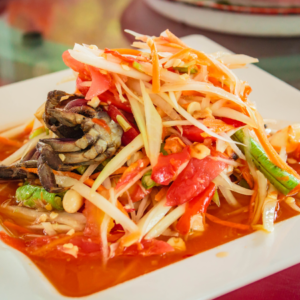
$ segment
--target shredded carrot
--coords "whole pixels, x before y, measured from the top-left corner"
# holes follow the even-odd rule
[[[183,49],[169,57],[169,60],[173,59],[178,58],[184,55],[190,51],[192,50],[190,48],[186,48],[184,49]]]
[[[116,205],[117,208],[125,215],[129,218],[128,212],[127,212],[121,203],[117,200]]]
[[[251,189],[254,187],[254,181],[253,177],[250,172],[248,165],[244,165],[240,167],[239,168],[243,177],[246,181]]]
[[[173,43],[174,43],[183,47],[187,47],[185,43],[183,43],[180,39],[167,29],[166,32],[167,35],[170,42]]]
[[[111,132],[111,129],[110,128],[104,120],[102,119],[93,118],[92,121],[96,124],[97,124],[102,127],[109,133]]]
[[[243,230],[250,230],[251,227],[248,225],[237,223],[230,222],[222,220],[212,215],[206,213],[205,215],[209,220],[213,222],[221,225],[238,229]]]
[[[144,52],[138,51],[140,50],[132,49],[120,48],[118,49],[112,49],[110,50],[116,51],[121,54],[124,55],[131,55],[138,56],[142,54]]]
[[[34,124],[35,120],[34,119],[29,123],[27,123],[29,124],[25,127],[24,132],[25,135],[30,133],[32,131]]]
[[[160,71],[159,60],[156,47],[154,42],[150,39],[148,39],[147,43],[151,50],[152,60],[153,69],[152,74],[152,91],[155,93],[159,93],[160,89]]]
[[[7,145],[11,146],[18,147],[18,148],[22,146],[22,143],[18,141],[16,141],[3,137],[0,136],[0,144]]]
[[[254,182],[254,187],[253,191],[254,191],[251,197],[249,205],[249,222],[250,224],[253,218],[254,210],[254,205],[258,192],[258,184],[256,180]]]
[[[228,92],[230,92],[230,87],[229,87],[224,84],[223,84],[217,79],[213,77],[209,76],[208,78],[208,82],[209,80],[214,86],[219,87],[223,89]]]
[[[20,233],[33,233],[32,231],[28,229],[13,223],[9,221],[5,220],[3,223],[4,225],[10,229],[17,231]]]
[[[70,236],[65,236],[61,238],[54,240],[51,242],[41,247],[34,251],[30,252],[31,255],[40,255],[45,254],[45,253],[50,251],[57,246],[65,243],[76,236],[80,236],[84,234],[81,231]]]
[[[156,194],[154,199],[156,200],[154,201],[159,201],[163,199],[163,197],[167,194],[168,188],[169,187],[165,186],[164,187],[163,186],[157,194]]]

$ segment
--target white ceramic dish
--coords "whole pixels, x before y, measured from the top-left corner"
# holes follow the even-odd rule
[[[113,300],[118,299],[127,300],[151,300],[156,299],[177,300],[211,299],[300,262],[300,244],[299,235],[300,217],[295,217],[286,221],[276,224],[274,233],[268,234],[261,232],[257,232],[179,262],[164,268],[95,294],[79,299],[100,300]],[[8,247],[0,242],[0,292],[2,300],[13,300],[17,299],[28,300],[61,300],[67,298],[60,295],[30,261],[22,254]],[[251,97],[257,104],[260,111],[265,118],[285,119],[295,123],[299,118],[298,113],[300,106],[299,100],[300,96],[299,91],[254,66],[237,71],[239,77],[249,82],[254,90]],[[56,83],[72,73],[66,70],[0,88],[0,109],[1,113],[0,126],[8,122],[16,121],[28,118],[45,99],[48,91],[55,89],[61,89],[71,92],[74,88],[74,82],[70,82],[57,86]],[[190,46],[207,52],[226,51],[223,47],[202,36],[192,35],[182,39]],[[216,257],[217,252],[227,251],[227,256],[222,258]]]
[[[163,0],[144,0],[148,5],[157,12],[170,19],[200,28],[214,31],[239,35],[262,36],[279,37],[300,36],[300,19],[299,15],[271,15],[255,14],[239,13],[235,12],[214,10],[203,7],[200,7],[184,3],[174,2]]]

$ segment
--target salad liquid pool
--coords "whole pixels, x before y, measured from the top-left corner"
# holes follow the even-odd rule
[[[191,237],[186,241],[186,251],[177,251],[160,256],[118,256],[109,260],[106,267],[104,267],[100,256],[90,256],[80,257],[76,259],[72,256],[68,259],[62,259],[58,257],[39,257],[27,255],[56,288],[61,294],[71,297],[78,297],[92,294],[116,285],[123,282],[148,273],[199,253],[221,245],[250,233],[212,223],[208,220],[206,224],[206,230],[197,236]],[[236,209],[229,207],[223,198],[221,201],[221,208],[210,206],[208,212],[224,220],[240,223],[247,224],[248,216],[248,212],[229,216],[228,213]],[[7,185],[1,182],[0,187],[0,204],[14,196],[19,183],[11,183]],[[277,222],[281,221],[298,214],[290,208],[284,203],[280,203],[281,207],[277,215]],[[5,215],[0,205],[0,219],[3,221],[7,220],[19,225],[23,225],[23,220]],[[16,148],[0,145],[0,160],[2,160],[16,150]],[[240,196],[236,199],[244,206],[248,205],[250,197]]]

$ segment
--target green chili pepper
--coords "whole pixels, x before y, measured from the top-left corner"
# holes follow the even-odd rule
[[[263,149],[253,138],[250,138],[249,148],[250,146],[249,152],[252,160],[258,170],[262,172],[267,179],[275,186],[275,188],[283,194],[286,195],[291,191],[299,184],[299,180],[295,177],[272,163]],[[244,143],[245,135],[243,129],[238,130],[232,137],[236,142]],[[245,146],[239,144],[238,146],[244,154],[245,152]]]
[[[29,139],[32,139],[41,134],[47,131],[46,130],[44,127],[39,127],[41,128],[38,128],[33,132],[30,134]]]
[[[143,72],[143,68],[142,65],[135,61],[134,61],[132,66],[136,69],[141,72]]]
[[[217,189],[216,189],[214,194],[212,200],[219,208],[220,206],[220,202],[219,195]]]
[[[181,73],[187,73],[189,72],[188,67],[173,67],[174,69],[179,71]],[[190,69],[190,74],[194,74],[198,72],[198,69],[194,67]]]
[[[59,194],[51,193],[47,192],[44,188],[27,184],[20,187],[16,190],[16,195],[17,202],[21,203],[25,206],[32,208],[44,207],[44,202],[50,203],[49,204],[55,209],[59,210],[63,210],[62,202],[63,194]]]
[[[160,154],[161,152],[164,156],[168,155],[168,152],[164,149],[165,143],[162,143],[161,145]]]
[[[245,179],[244,178],[242,179],[238,182],[238,185],[247,189],[250,189],[250,187]]]
[[[143,187],[146,189],[149,189],[155,186],[157,186],[157,183],[151,179],[152,171],[151,169],[150,171],[149,171],[143,175],[141,182]]]
[[[88,167],[89,166],[82,166],[84,165],[80,166],[75,170],[82,175],[83,175],[86,170]]]

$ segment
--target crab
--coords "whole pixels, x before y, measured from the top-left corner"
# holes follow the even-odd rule
[[[8,167],[0,166],[0,178],[13,178],[20,179],[25,178],[28,172],[19,171],[28,168],[37,168],[39,180],[47,192],[58,193],[65,191],[65,189],[57,186],[53,170],[60,171],[69,171],[74,169],[81,165],[88,165],[97,163],[101,163],[105,160],[112,157],[121,145],[121,139],[123,131],[120,125],[111,120],[108,114],[99,107],[95,108],[87,105],[87,100],[75,94],[68,94],[62,91],[55,90],[48,93],[43,119],[45,124],[48,129],[58,136],[57,138],[40,139],[34,152],[27,155],[18,163],[13,166]],[[13,167],[19,170],[13,172]]]

